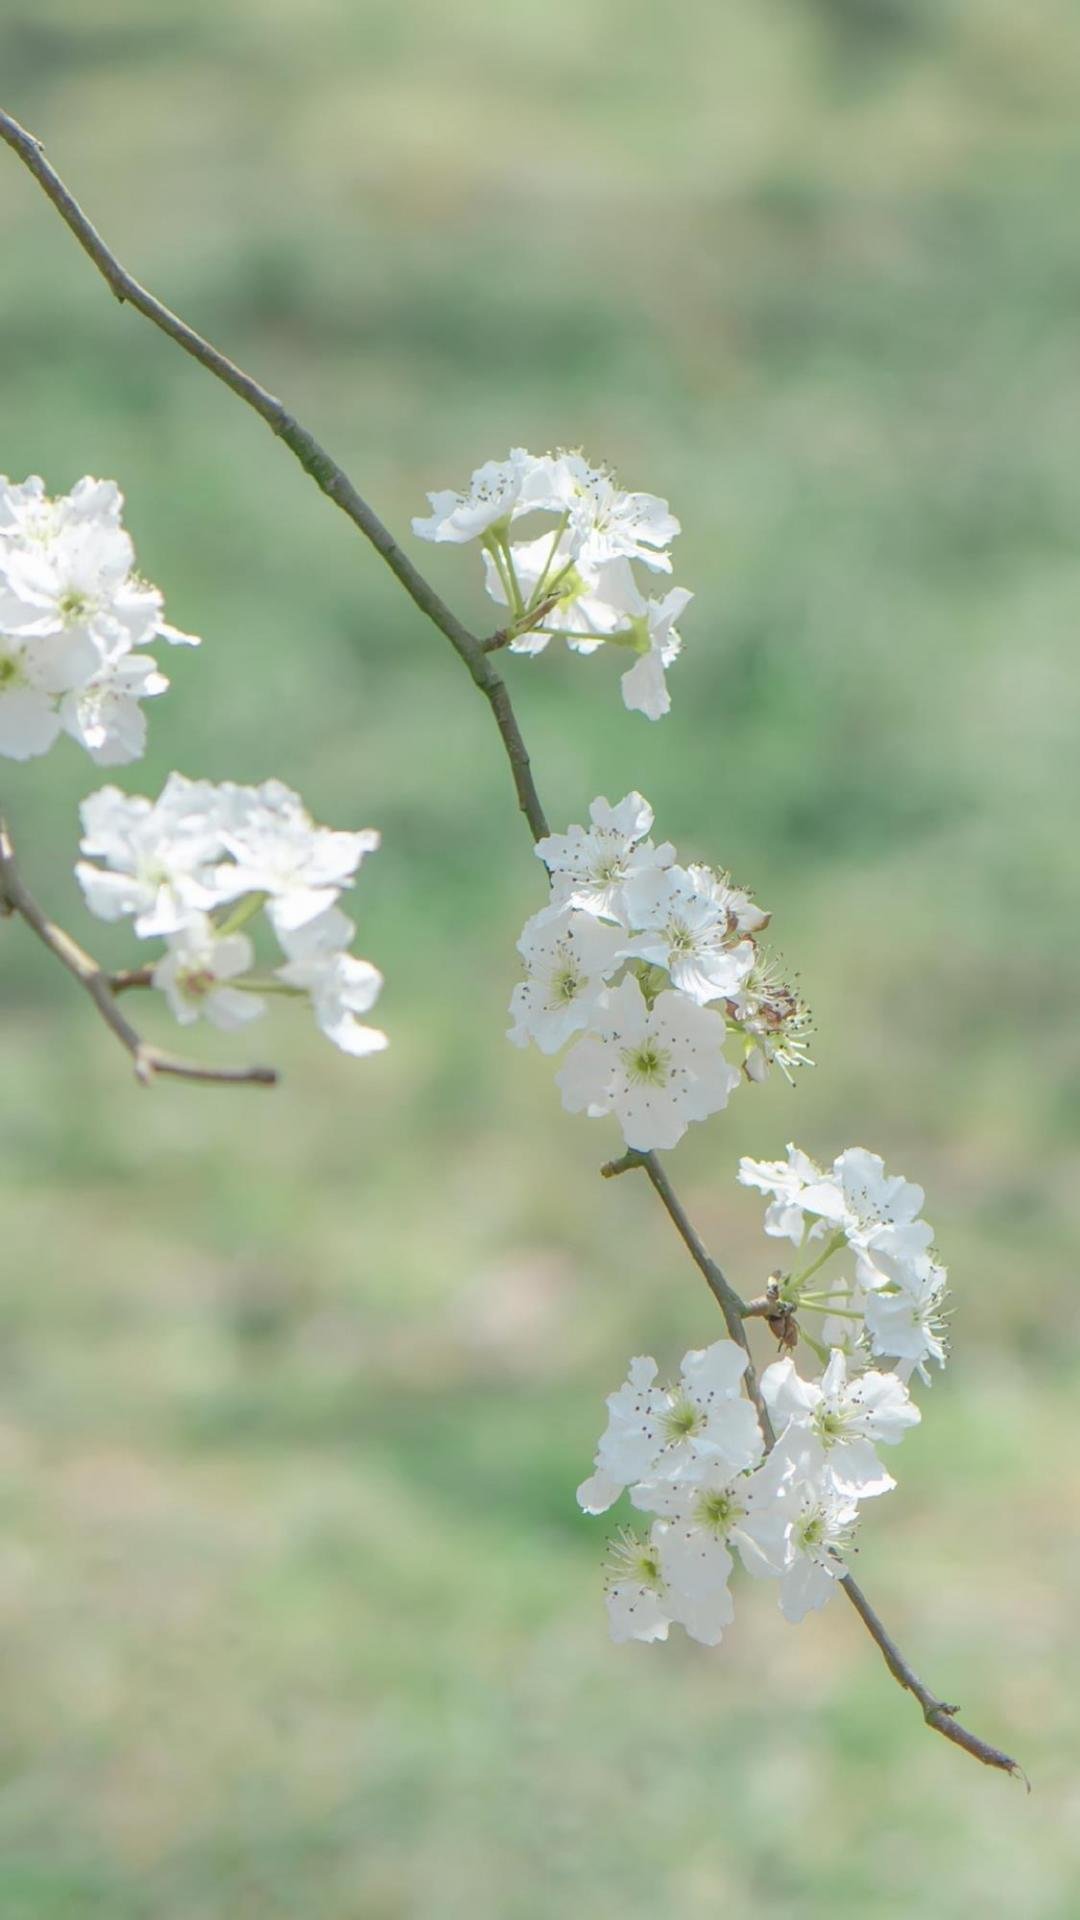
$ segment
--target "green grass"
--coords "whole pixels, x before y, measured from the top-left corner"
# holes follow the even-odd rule
[[[818,1016],[815,1074],[750,1093],[678,1151],[677,1183],[736,1279],[756,1290],[775,1254],[732,1176],[738,1153],[867,1142],[921,1183],[955,1282],[955,1361],[902,1454],[900,1492],[866,1519],[861,1575],[921,1671],[1029,1766],[1031,1800],[929,1735],[841,1604],[794,1633],[752,1588],[723,1650],[610,1648],[598,1598],[604,1531],[575,1512],[605,1393],[635,1350],[673,1359],[714,1332],[710,1303],[643,1187],[596,1179],[614,1133],[560,1113],[550,1064],[504,1044],[517,927],[542,894],[488,716],[448,650],[257,421],[108,296],[15,161],[0,163],[0,467],[65,488],[86,470],[120,478],[140,559],[176,622],[206,636],[152,714],[150,755],[122,783],[153,792],[166,772],[290,780],[325,820],[384,829],[358,890],[362,950],[386,969],[387,1056],[354,1066],[281,1012],[248,1040],[287,1071],[276,1095],[131,1085],[119,1052],[16,925],[2,929],[0,1480],[0,1847],[4,1920],[525,1920],[708,1916],[1073,1920],[1076,1880],[1075,1288],[1080,1069],[1075,993],[1080,469],[1074,8],[989,1],[783,0],[769,8],[550,0],[544,10],[418,0],[243,0],[232,6],[16,0],[3,27],[4,104],[32,127],[130,266],[311,422],[393,527],[508,444],[580,444],[681,514],[676,578],[696,589],[665,724],[624,713],[610,663],[548,656],[507,666],[552,820],[638,785],[685,851],[728,862],[764,901]],[[78,801],[97,778],[67,746],[3,782],[30,882],[74,931],[126,959],[123,937],[86,922],[70,872]],[[487,621],[474,554],[412,549],[464,617]]]

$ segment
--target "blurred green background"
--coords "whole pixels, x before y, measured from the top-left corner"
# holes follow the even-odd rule
[[[550,1064],[503,1041],[518,925],[543,897],[489,718],[448,649],[254,417],[107,294],[16,160],[0,151],[0,467],[65,489],[86,471],[120,478],[141,563],[204,652],[168,658],[175,689],[151,710],[152,753],[122,783],[154,792],[165,772],[291,781],[326,821],[384,829],[357,893],[361,950],[384,967],[388,1055],[352,1064],[287,1013],[209,1054],[279,1060],[279,1093],[133,1085],[117,1048],[18,924],[3,927],[3,1338],[0,1342],[0,1908],[5,1920],[459,1920],[968,1915],[1070,1920],[1080,1910],[1075,1271],[1080,1205],[1080,1027],[1076,1015],[1080,430],[1080,13],[1064,0],[547,1],[545,8],[427,0],[10,0],[0,30],[4,105],[28,123],[131,268],[289,401],[403,535],[423,496],[510,445],[580,444],[682,515],[675,579],[697,590],[664,724],[624,713],[612,663],[551,654],[507,665],[552,821],[582,819],[592,795],[643,788],[684,853],[725,861],[763,900],[818,1017],[817,1072],[743,1095],[674,1157],[677,1184],[738,1282],[756,1289],[777,1253],[732,1174],[739,1153],[868,1144],[921,1183],[955,1284],[954,1361],[902,1455],[900,1491],[863,1528],[862,1578],[923,1675],[1028,1764],[1033,1798],[930,1736],[842,1602],[795,1632],[754,1587],[723,1649],[610,1647],[598,1587],[605,1528],[575,1511],[608,1392],[634,1350],[671,1362],[718,1332],[714,1309],[643,1183],[598,1181],[616,1129],[561,1114]],[[131,951],[84,916],[71,878],[77,802],[102,776],[67,742],[46,762],[5,766],[4,787],[30,883],[99,952]],[[425,548],[406,542],[462,614],[491,624],[475,552]]]

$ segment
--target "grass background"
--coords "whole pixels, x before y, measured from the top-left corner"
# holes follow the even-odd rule
[[[308,420],[399,532],[435,488],[510,445],[580,444],[682,515],[676,577],[697,590],[666,724],[624,713],[610,662],[552,656],[507,667],[552,820],[581,819],[592,795],[642,787],[683,852],[728,861],[762,898],[819,1019],[816,1073],[754,1092],[679,1149],[677,1183],[738,1281],[755,1290],[772,1260],[756,1200],[732,1185],[737,1154],[866,1142],[922,1183],[955,1284],[955,1359],[904,1449],[901,1490],[864,1528],[861,1577],[922,1672],[1028,1764],[1032,1799],[928,1735],[841,1604],[794,1633],[753,1588],[723,1650],[610,1648],[597,1595],[602,1536],[573,1507],[607,1392],[633,1350],[673,1359],[717,1330],[711,1307],[645,1188],[597,1181],[615,1131],[561,1114],[548,1062],[511,1053],[502,1036],[518,925],[542,897],[488,717],[450,653],[254,418],[107,294],[12,157],[0,164],[0,466],[65,488],[86,471],[120,477],[142,566],[205,650],[180,658],[131,789],[154,791],[165,772],[290,780],[331,823],[382,826],[386,845],[360,881],[361,950],[384,966],[388,1055],[353,1066],[282,1011],[249,1038],[287,1070],[276,1096],[132,1085],[117,1050],[17,925],[3,929],[0,1852],[3,1920],[409,1920],[789,1916],[1073,1919],[1079,1874],[1075,1241],[1080,1220],[1080,1028],[1076,1017],[1080,428],[1079,15],[1065,0],[682,0],[549,0],[543,9],[431,0],[11,1],[0,28],[4,104],[33,128],[126,262]],[[126,957],[82,912],[70,877],[77,802],[96,776],[71,746],[4,779],[30,882],[75,931]],[[486,620],[474,555],[413,549],[464,615]]]

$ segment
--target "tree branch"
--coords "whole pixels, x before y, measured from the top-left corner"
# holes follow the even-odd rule
[[[44,913],[26,887],[19,872],[7,823],[0,815],[0,898],[7,913],[18,915],[44,945],[85,990],[103,1020],[132,1058],[136,1079],[147,1085],[159,1074],[187,1080],[221,1084],[274,1085],[278,1078],[276,1071],[267,1067],[232,1068],[201,1065],[145,1042],[116,1006],[113,986],[104,970],[77,942]]]
[[[466,629],[419,572],[334,458],[277,398],[153,296],[118,261],[45,156],[41,143],[7,113],[0,109],[0,136],[29,170],[118,300],[132,306],[253,410],[287,446],[323,493],[344,513],[375,548],[417,606],[454,647],[479,691],[488,701],[507,752],[519,804],[535,840],[549,831],[530,770],[528,755],[501,678],[489,662],[480,640]]]
[[[270,393],[144,289],[116,259],[44,155],[40,142],[0,109],[0,136],[30,171],[119,301],[130,304],[256,412],[288,447],[315,483],[374,546],[416,605],[448,639],[490,707],[509,762],[519,806],[536,841],[546,836],[548,827],[508,690],[486,656],[509,641],[502,631],[483,642],[462,625],[405,554],[343,470],[313,436]],[[7,899],[88,990],[103,1017],[133,1055],[141,1078],[155,1071],[179,1073],[186,1077],[268,1079],[266,1069],[231,1075],[186,1066],[145,1047],[117,1010],[107,976],[33,905],[15,874],[13,890],[1,860],[0,876]],[[972,1734],[955,1719],[955,1711],[932,1695],[905,1661],[859,1587],[848,1574],[840,1582],[897,1681],[918,1700],[928,1725],[983,1763],[1027,1780],[1018,1763]],[[602,1169],[608,1177],[641,1166],[719,1304],[731,1337],[749,1353],[741,1300],[696,1233],[656,1154],[628,1154]],[[747,1368],[747,1385],[770,1444],[772,1431],[752,1364]],[[143,983],[133,975],[116,977],[115,990]]]

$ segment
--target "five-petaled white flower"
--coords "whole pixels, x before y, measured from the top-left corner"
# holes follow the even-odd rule
[[[488,461],[472,473],[468,492],[459,493],[449,488],[427,493],[432,510],[431,516],[413,518],[413,531],[419,537],[438,542],[465,543],[498,528],[508,528],[514,514],[546,503],[551,491],[548,459],[538,459],[522,448],[513,448],[505,461]]]
[[[669,866],[674,859],[674,849],[668,842],[656,847],[648,837],[653,823],[653,809],[640,793],[632,791],[613,808],[603,796],[593,801],[590,808],[591,827],[571,826],[565,834],[552,834],[538,841],[534,850],[550,871],[554,903],[576,907],[627,926],[628,922],[624,890],[628,879],[649,869]]]
[[[265,1012],[266,1002],[259,996],[228,983],[250,973],[254,959],[252,941],[242,933],[220,935],[207,915],[193,915],[168,938],[168,951],[153,969],[152,984],[163,991],[178,1022],[190,1025],[201,1016],[226,1031],[243,1025]]]
[[[877,1287],[866,1295],[864,1310],[866,1327],[874,1354],[892,1358],[896,1375],[905,1381],[915,1372],[929,1385],[928,1363],[932,1360],[940,1367],[945,1365],[946,1345],[943,1311],[947,1284],[947,1270],[926,1254],[902,1261],[881,1260],[879,1264],[890,1276],[889,1285]]]
[[[726,1023],[722,1014],[701,1007],[678,991],[663,990],[649,1006],[636,979],[629,975],[605,995],[594,1014],[591,1030],[573,1045],[556,1080],[568,1112],[586,1111],[591,1119],[615,1112],[628,1146],[641,1151],[675,1146],[689,1123],[723,1109],[740,1078],[725,1056]]]
[[[804,1435],[797,1429],[776,1446],[769,1461],[777,1475],[776,1501],[787,1522],[784,1571],[780,1579],[779,1604],[785,1618],[794,1623],[827,1604],[846,1569],[843,1556],[853,1541],[858,1515],[856,1499],[841,1492],[830,1472],[823,1466],[819,1450],[807,1445]]]
[[[797,1435],[809,1458],[817,1454],[841,1494],[856,1500],[885,1493],[896,1484],[875,1453],[875,1443],[896,1444],[922,1416],[897,1374],[868,1371],[848,1379],[846,1354],[835,1348],[819,1383],[800,1377],[790,1356],[771,1364],[761,1376],[761,1391],[778,1434]]]
[[[708,868],[672,866],[633,875],[624,889],[633,925],[639,929],[623,950],[627,957],[639,958],[666,969],[674,986],[702,1005],[734,995],[753,967],[756,950],[751,940],[741,938],[728,905],[728,889]]]
[[[515,987],[509,1007],[514,1020],[508,1035],[517,1046],[525,1046],[531,1038],[546,1055],[556,1052],[572,1035],[586,1027],[601,998],[606,981],[617,964],[622,932],[573,907],[546,908],[527,922],[517,946],[526,963],[528,977]]]
[[[762,1455],[763,1441],[756,1413],[740,1391],[749,1356],[733,1342],[722,1338],[707,1348],[684,1355],[679,1381],[667,1389],[656,1386],[657,1364],[650,1356],[632,1359],[626,1383],[607,1399],[608,1421],[595,1455],[596,1472],[578,1488],[578,1502],[587,1513],[603,1513],[625,1488],[641,1481],[699,1480],[708,1467],[721,1466],[730,1476],[756,1464]]]

